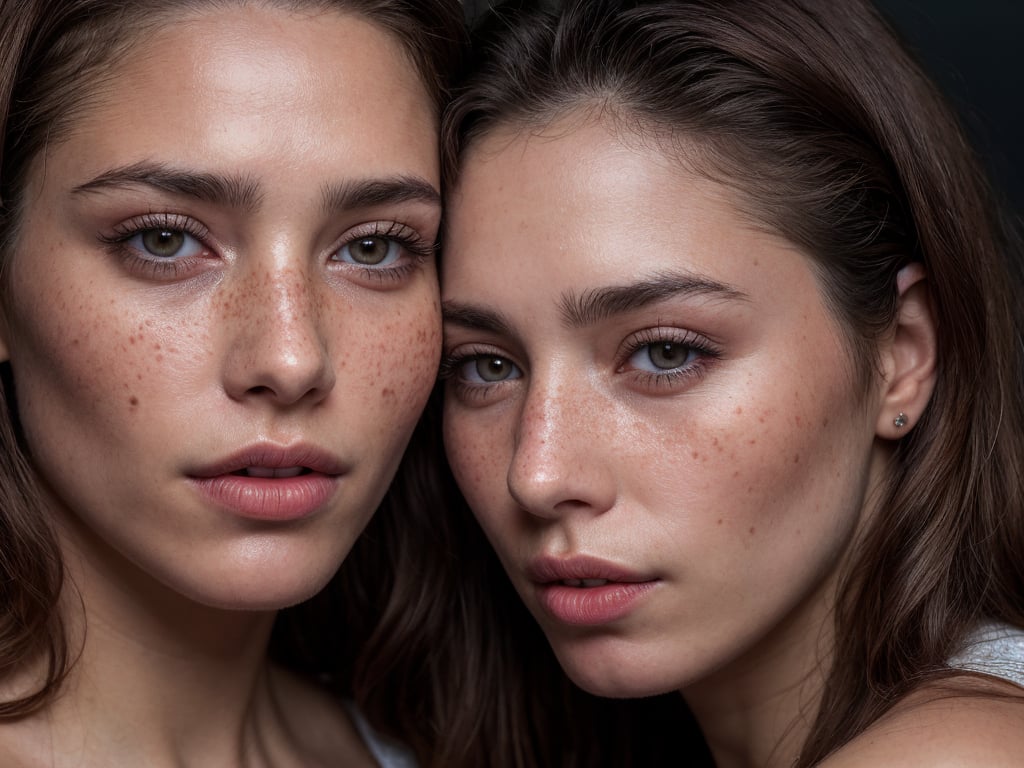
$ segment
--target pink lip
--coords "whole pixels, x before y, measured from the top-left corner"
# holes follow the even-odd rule
[[[297,445],[286,448],[270,444],[258,444],[241,450],[223,459],[188,471],[189,479],[202,495],[217,506],[241,517],[263,521],[291,521],[309,516],[322,507],[333,495],[346,468],[340,460],[325,451],[309,445]],[[244,474],[251,468],[257,475]],[[300,474],[292,474],[300,467]]]
[[[657,578],[639,573],[610,562],[585,556],[577,556],[569,558],[540,557],[527,566],[527,574],[534,583],[539,602],[552,617],[566,624],[577,626],[597,626],[614,622],[626,617],[634,610],[641,599],[660,583]],[[571,583],[588,580],[603,581],[601,585],[587,586]]]

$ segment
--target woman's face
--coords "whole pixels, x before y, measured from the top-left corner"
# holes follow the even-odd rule
[[[382,497],[433,382],[441,340],[433,246],[439,221],[437,141],[433,106],[400,45],[364,19],[330,12],[296,14],[250,5],[201,11],[146,38],[120,63],[100,99],[77,119],[69,136],[35,160],[4,302],[3,352],[11,362],[25,438],[54,506],[67,557],[135,579],[140,570],[187,597],[215,607],[266,608],[295,603],[317,590],[335,571]]]
[[[839,328],[826,307],[807,256],[779,237],[759,230],[732,205],[727,189],[681,169],[679,163],[640,140],[622,141],[599,122],[555,122],[542,136],[500,131],[480,141],[469,154],[452,205],[441,283],[445,319],[446,447],[455,475],[520,594],[543,628],[565,669],[584,688],[603,695],[643,695],[696,685],[713,675],[741,674],[759,663],[783,664],[772,648],[812,648],[826,603],[826,585],[857,531],[872,480],[880,474],[884,457],[873,439],[881,393],[862,394]]]

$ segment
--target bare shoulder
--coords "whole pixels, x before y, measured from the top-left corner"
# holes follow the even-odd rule
[[[1024,690],[1010,684],[992,680],[965,678],[917,692],[899,704],[866,731],[821,764],[821,768],[850,768],[882,765],[906,768],[1009,768],[1024,765]]]

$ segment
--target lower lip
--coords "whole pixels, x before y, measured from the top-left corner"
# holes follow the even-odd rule
[[[553,617],[566,624],[577,626],[598,626],[622,619],[634,610],[640,600],[657,585],[656,581],[641,582],[612,582],[596,587],[571,587],[558,583],[539,584],[537,591],[542,605]]]
[[[207,478],[192,478],[193,482],[204,496],[218,506],[244,518],[255,520],[280,522],[296,520],[310,516],[326,504],[336,490],[338,477],[311,473],[288,478],[263,478],[234,475],[223,475]]]

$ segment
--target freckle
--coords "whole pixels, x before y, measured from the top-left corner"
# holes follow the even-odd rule
[[[141,381],[143,379],[143,375],[140,373],[138,373],[137,376],[137,380]]]
[[[694,460],[699,460],[700,456],[698,452],[694,450],[691,454],[691,455]]]
[[[158,343],[156,345],[155,343],[153,349],[158,351],[162,349],[161,345]]]
[[[755,445],[757,442],[757,440],[755,439],[749,439],[748,442],[749,445]]]
[[[749,529],[749,534],[754,535],[756,530],[754,526],[751,526]]]
[[[719,518],[717,521],[717,525],[721,526],[723,523],[723,519]]]
[[[735,478],[739,477],[740,473],[739,470],[735,470],[733,474],[733,478]]]
[[[798,464],[800,461],[800,456],[799,454],[795,454],[793,460],[794,464]]]
[[[823,427],[827,427],[829,424],[829,419],[826,415],[823,420]]]
[[[133,407],[138,406],[139,401],[137,397],[132,395],[129,399],[129,404]]]
[[[130,336],[129,335],[129,340],[130,344],[134,345],[136,341],[136,339],[134,335]]]
[[[765,416],[763,416],[763,415],[759,417],[759,422],[763,424],[766,421]]]

